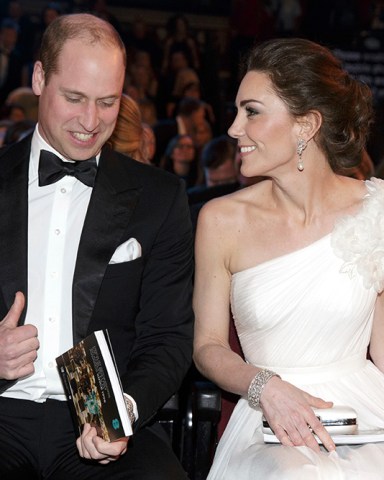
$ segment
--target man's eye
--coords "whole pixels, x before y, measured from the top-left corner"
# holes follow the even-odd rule
[[[110,108],[114,106],[114,102],[110,103],[111,102],[102,102],[102,105],[105,107]]]
[[[74,97],[66,97],[67,101],[71,103],[78,103],[80,102],[80,98]]]

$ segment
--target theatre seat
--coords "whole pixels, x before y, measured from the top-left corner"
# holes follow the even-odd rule
[[[221,411],[221,391],[217,386],[201,377],[190,379],[197,374],[192,368],[190,374],[177,394],[173,395],[158,414],[157,420],[168,433],[174,450],[191,480],[206,480],[218,440],[218,427]]]

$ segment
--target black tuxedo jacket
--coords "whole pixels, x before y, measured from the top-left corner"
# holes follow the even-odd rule
[[[193,259],[192,235],[186,196],[183,184],[174,176],[154,167],[142,164],[104,147],[100,159],[98,171],[81,235],[73,281],[73,342],[78,342],[93,331],[108,327],[125,393],[131,394],[138,404],[139,416],[135,429],[148,422],[163,404],[178,388],[191,362],[193,326],[193,316],[191,302]],[[19,290],[27,294],[27,266],[28,174],[31,136],[0,151],[0,319],[5,316],[13,301],[15,292]],[[142,256],[132,261],[108,265],[117,247],[132,236],[142,245]],[[4,391],[12,383],[0,379],[0,391]]]

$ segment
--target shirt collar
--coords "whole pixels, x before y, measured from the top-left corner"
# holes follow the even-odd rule
[[[43,139],[39,131],[38,124],[36,124],[32,139],[31,145],[30,168],[30,179],[37,178],[38,174],[38,170],[39,162],[40,151],[44,149],[54,153],[61,159],[64,161],[69,161],[65,158]],[[97,165],[99,164],[100,152],[96,157],[96,161]]]

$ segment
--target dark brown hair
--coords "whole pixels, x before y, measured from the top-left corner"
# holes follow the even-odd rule
[[[326,155],[333,170],[338,172],[356,165],[360,162],[373,118],[372,95],[370,88],[353,78],[342,68],[341,63],[327,48],[305,39],[295,38],[272,39],[255,47],[250,51],[243,66],[244,71],[259,71],[268,75],[277,94],[284,102],[292,115],[298,117],[317,110],[322,116],[322,125],[314,139]]]
[[[62,15],[53,20],[46,29],[42,38],[40,50],[40,56],[45,76],[45,83],[47,84],[51,75],[58,72],[58,63],[60,54],[66,41],[73,39],[79,39],[89,44],[95,44],[99,43],[110,46],[119,48],[122,52],[124,68],[126,65],[126,52],[125,47],[118,33],[110,23],[93,15],[92,14],[74,14]]]

